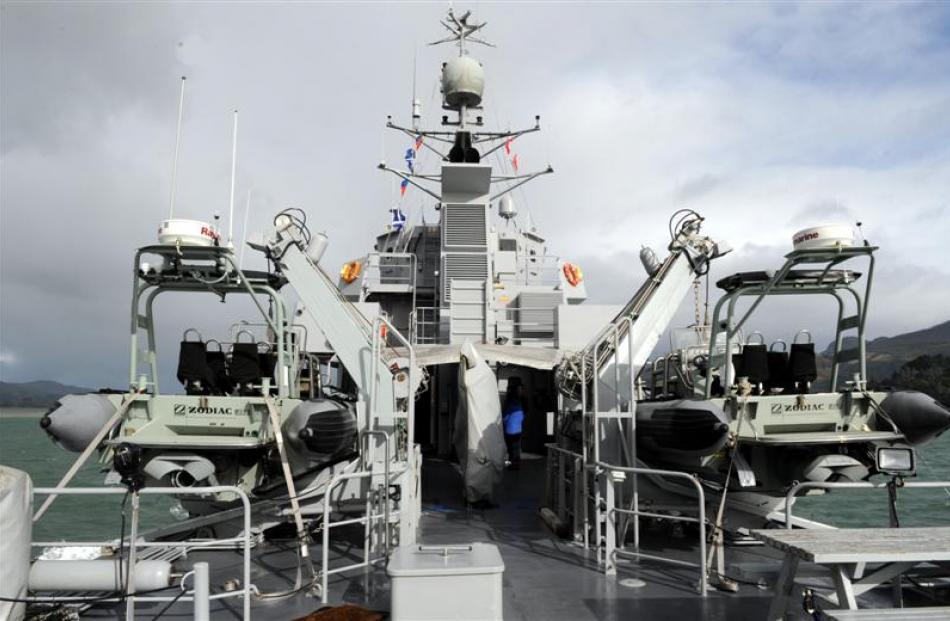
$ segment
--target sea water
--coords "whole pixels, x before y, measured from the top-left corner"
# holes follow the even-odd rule
[[[39,419],[46,410],[38,409],[0,408],[0,464],[25,471],[31,475],[34,487],[55,487],[79,455],[56,446],[39,425]],[[34,524],[33,541],[51,541],[68,539],[73,541],[110,540],[118,538],[122,526],[123,494],[107,495],[59,495],[41,520]],[[176,521],[170,511],[176,501],[163,497],[146,495],[141,497],[140,525],[145,529],[172,524]],[[98,461],[99,453],[94,452],[70,483],[68,487],[102,487],[108,468]],[[34,512],[41,505],[46,496],[37,495],[34,500]],[[126,521],[125,528],[128,534],[129,525]]]
[[[36,487],[54,487],[78,456],[55,445],[38,426],[44,410],[0,408],[0,464],[29,472]],[[122,495],[60,496],[48,512],[34,527],[34,540],[116,538],[122,527]],[[888,526],[887,494],[885,490],[843,490],[832,494],[798,499],[793,514],[842,527]],[[899,493],[898,510],[901,526],[950,526],[950,489],[902,489]],[[918,480],[950,480],[950,432],[918,451]],[[176,518],[171,514],[176,501],[165,497],[142,496],[141,528],[147,528],[173,524]],[[99,487],[103,484],[106,467],[98,462],[98,453],[94,453],[69,485],[74,487],[83,486]],[[38,496],[34,506],[42,502]]]

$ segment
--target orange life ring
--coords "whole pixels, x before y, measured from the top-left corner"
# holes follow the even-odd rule
[[[351,283],[357,279],[361,273],[362,265],[358,259],[347,263],[342,268],[340,274],[342,281],[347,284]]]
[[[566,280],[572,287],[576,287],[583,279],[583,274],[579,266],[572,264],[569,262],[565,262],[563,266],[563,273]]]

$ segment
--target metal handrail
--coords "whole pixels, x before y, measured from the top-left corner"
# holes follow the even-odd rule
[[[552,285],[560,283],[560,273],[562,269],[562,259],[554,255],[531,255],[527,253],[522,253],[522,259],[520,266],[523,272],[523,278],[520,280],[526,285],[536,284],[545,285]]]
[[[331,479],[324,496],[322,526],[322,556],[321,579],[321,602],[324,604],[328,603],[328,579],[330,574],[337,573],[367,566],[382,559],[369,560],[368,547],[364,547],[364,558],[363,562],[336,568],[332,570],[328,569],[329,563],[329,546],[330,540],[329,533],[331,528],[341,526],[358,523],[365,523],[368,530],[373,519],[382,518],[384,514],[372,514],[368,512],[366,516],[330,523],[330,496],[333,489],[346,480],[372,477],[374,473],[370,471],[360,471],[362,472],[343,473],[337,474]],[[388,481],[387,483],[386,495],[388,496]]]
[[[363,281],[381,284],[406,284],[414,287],[416,271],[415,267],[416,257],[413,253],[406,253],[374,252],[366,255],[366,270]],[[406,272],[406,276],[398,275],[385,275],[381,272],[386,269],[396,272]],[[374,278],[370,279],[370,270],[375,270]],[[389,259],[387,263],[382,262],[383,258]],[[391,282],[384,282],[387,278]]]
[[[146,487],[133,493],[133,502],[137,504],[137,496],[143,494],[168,495],[203,495],[230,492],[236,494],[240,499],[243,506],[243,536],[216,540],[204,540],[195,547],[209,546],[212,542],[219,544],[243,542],[243,576],[241,589],[210,595],[209,600],[223,599],[243,595],[243,618],[248,621],[251,617],[250,610],[250,598],[254,587],[251,583],[251,505],[248,497],[242,489],[234,486],[209,486],[190,488],[156,487]],[[139,513],[134,509],[132,513],[131,534],[129,540],[129,554],[127,572],[128,576],[134,576],[134,567],[137,549],[141,547],[187,547],[188,542],[148,542],[138,541],[137,533]],[[38,487],[33,489],[33,494],[116,495],[129,493],[126,489],[117,487],[95,488],[82,487],[72,488],[58,488]],[[134,580],[130,580],[128,595],[124,597],[127,603],[127,618],[134,618],[135,601],[151,602],[194,601],[195,596],[182,595],[174,596],[135,596]],[[89,598],[77,597],[64,597],[56,599],[64,602],[73,601],[83,601]],[[98,600],[103,602],[110,601],[120,601],[124,598],[116,597]],[[66,542],[56,542],[63,547],[76,547]],[[46,601],[42,598],[25,598],[31,601]]]
[[[610,507],[607,512],[608,519],[613,519],[611,514],[616,513],[631,515],[637,518],[644,516],[684,522],[698,523],[699,527],[700,560],[698,566],[700,570],[699,590],[704,598],[708,593],[708,579],[706,571],[707,556],[706,545],[706,530],[705,493],[697,476],[686,472],[646,468],[617,466],[599,461],[585,466],[590,471],[614,471],[634,474],[634,480],[638,474],[672,477],[689,480],[697,491],[698,517],[682,516],[662,514],[640,510],[638,505],[633,509]],[[692,563],[644,553],[639,551],[639,534],[636,532],[635,543],[636,551],[623,550],[623,545],[615,546],[608,541],[605,557],[606,565],[605,571],[609,571],[611,556],[622,554],[688,566],[696,566]],[[545,444],[546,448],[550,451],[562,453],[575,460],[583,459],[583,455],[552,444]]]
[[[602,462],[597,462],[591,467],[605,471],[631,473],[635,476],[641,474],[687,479],[697,491],[698,519],[687,516],[662,515],[641,511],[637,507],[633,509],[619,509],[615,507],[609,507],[607,514],[610,520],[610,513],[619,513],[637,516],[660,517],[674,521],[681,521],[698,523],[699,527],[700,571],[700,592],[704,598],[708,589],[706,566],[707,561],[706,538],[705,494],[699,479],[696,475],[680,471],[633,467],[616,466]],[[630,551],[623,550],[623,541],[619,547],[612,549],[608,548],[607,554],[625,554],[658,560],[684,564],[682,561],[644,554],[638,550]]]
[[[794,497],[802,490],[816,488],[832,490],[839,489],[887,489],[890,482],[872,482],[868,481],[852,482],[826,482],[807,481],[794,483],[786,493],[785,508],[785,519],[786,529],[792,529],[792,506]],[[899,486],[905,488],[950,488],[950,481],[903,481]]]
[[[381,430],[376,430],[364,429],[359,434],[364,438],[372,436],[378,437],[382,436],[384,443],[384,479],[385,483],[384,504],[384,518],[385,522],[384,537],[384,546],[385,556],[388,558],[390,551],[390,539],[389,535],[390,521],[390,496],[388,490],[390,483],[390,454],[391,456],[390,443],[391,437],[389,433]]]
[[[409,360],[407,374],[407,382],[410,392],[414,389],[414,380],[418,371],[416,364],[416,353],[413,345],[385,316],[378,316],[373,323],[373,338],[372,347],[375,358],[381,360],[383,348],[387,347],[382,336],[382,327],[386,326],[386,335],[392,337],[407,349]],[[407,400],[407,440],[406,445],[408,462],[414,442],[414,423],[415,401],[413,394],[409,394]],[[371,377],[371,402],[372,410],[376,410],[376,398],[375,391],[378,381],[377,374],[373,373]]]

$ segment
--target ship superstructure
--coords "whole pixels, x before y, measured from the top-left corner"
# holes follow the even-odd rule
[[[547,435],[542,418],[557,407],[551,372],[562,351],[581,347],[618,309],[608,306],[580,305],[588,298],[581,268],[549,250],[545,237],[519,213],[512,194],[530,181],[554,171],[550,165],[533,172],[519,172],[516,159],[496,157],[510,152],[513,141],[541,129],[539,116],[533,126],[516,130],[487,130],[482,106],[485,81],[482,64],[468,54],[470,43],[488,44],[476,34],[485,24],[473,24],[469,13],[457,17],[451,10],[443,24],[450,34],[436,43],[455,43],[458,53],[443,63],[441,74],[442,109],[441,128],[431,130],[423,125],[421,105],[414,99],[411,123],[405,126],[388,119],[386,127],[407,137],[409,146],[403,170],[381,163],[379,168],[399,177],[401,188],[422,193],[439,214],[436,222],[408,222],[397,206],[389,227],[377,237],[373,252],[348,262],[341,271],[339,289],[348,300],[371,305],[411,337],[422,365],[432,365],[430,391],[419,400],[416,437],[442,455],[451,452],[452,422],[458,391],[455,369],[438,366],[459,363],[461,345],[472,342],[498,372],[502,392],[508,377],[519,377],[539,409],[538,426],[526,432],[526,443],[539,451]],[[434,154],[436,170],[423,170],[419,154]]]

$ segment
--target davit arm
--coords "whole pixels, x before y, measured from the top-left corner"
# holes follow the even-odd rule
[[[628,373],[635,377],[656,345],[662,332],[666,329],[678,307],[689,291],[696,277],[706,272],[710,261],[731,251],[730,246],[699,234],[704,218],[692,211],[676,212],[671,220],[671,240],[668,256],[660,263],[648,248],[640,252],[649,277],[612,321],[581,351],[564,359],[556,370],[557,386],[566,397],[580,400],[582,386],[594,380],[594,369],[599,380],[615,375],[615,365],[628,366]],[[673,219],[681,216],[674,226]]]

